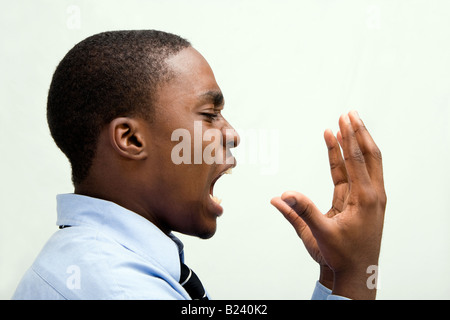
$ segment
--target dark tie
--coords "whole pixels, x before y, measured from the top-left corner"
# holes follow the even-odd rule
[[[206,292],[201,282],[195,273],[187,266],[182,262],[180,262],[181,266],[180,283],[183,287],[188,293],[193,300],[209,300],[206,294]]]

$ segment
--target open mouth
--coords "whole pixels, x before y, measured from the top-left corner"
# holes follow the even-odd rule
[[[214,197],[213,190],[214,186],[218,179],[224,175],[225,174],[230,174],[232,173],[232,169],[231,167],[221,173],[215,178],[211,184],[210,188],[210,192],[209,194],[212,201],[218,205],[220,205],[222,201],[221,199],[215,196]]]

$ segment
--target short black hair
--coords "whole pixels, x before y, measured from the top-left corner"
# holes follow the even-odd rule
[[[51,134],[56,144],[69,159],[72,169],[72,180],[75,185],[83,181],[87,176],[94,158],[99,134],[103,126],[120,116],[140,116],[150,121],[158,86],[164,81],[170,80],[171,72],[165,62],[167,58],[190,46],[189,41],[171,33],[154,30],[129,30],[104,32],[89,37],[74,46],[59,63],[53,76],[49,91],[47,105],[47,119]]]

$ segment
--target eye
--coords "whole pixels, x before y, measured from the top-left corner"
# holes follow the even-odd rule
[[[212,122],[213,121],[217,120],[218,116],[219,118],[220,112],[215,112],[213,113],[201,113],[201,115],[207,117],[208,120]]]

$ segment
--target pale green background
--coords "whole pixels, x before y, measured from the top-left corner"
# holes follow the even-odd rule
[[[289,224],[268,202],[290,188],[306,193],[325,212],[330,206],[332,188],[322,131],[329,127],[336,132],[338,116],[352,109],[357,109],[383,152],[388,203],[380,264],[380,299],[450,299],[450,202],[449,198],[450,158],[450,1],[427,0],[345,1],[330,0],[236,1],[121,1],[1,0],[0,5],[0,147],[0,298],[9,299],[22,275],[32,262],[48,238],[56,230],[55,194],[72,192],[69,164],[50,138],[45,117],[46,97],[51,77],[58,62],[71,47],[88,36],[101,31],[123,29],[160,29],[185,36],[207,58],[226,97],[225,114],[233,125],[243,133],[243,142],[236,154],[239,163],[232,176],[225,176],[216,185],[215,194],[222,198],[225,211],[219,222],[217,234],[209,241],[182,236],[186,249],[186,259],[200,276],[212,296],[217,299],[309,299],[319,271]]]

